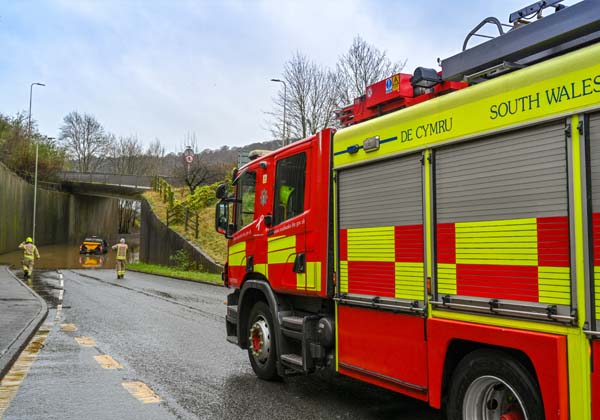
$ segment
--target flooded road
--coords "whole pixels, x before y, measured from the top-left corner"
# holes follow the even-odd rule
[[[56,245],[42,246],[38,248],[41,258],[35,261],[35,270],[80,269],[109,268],[111,269],[115,267],[116,252],[111,249],[105,254],[95,255],[79,254],[79,244],[62,244]],[[0,265],[9,265],[20,269],[23,253],[22,249],[4,254],[0,254]],[[128,256],[128,262],[137,262],[139,258],[139,246],[135,245],[129,247]]]
[[[41,258],[35,261],[33,278],[23,279],[21,268],[21,263],[23,256],[23,251],[19,250],[4,254],[0,254],[0,265],[10,265],[19,278],[45,300],[49,308],[56,308],[63,300],[63,275],[62,270],[69,269],[114,269],[116,262],[116,252],[111,250],[104,254],[97,255],[79,254],[79,244],[62,244],[38,247]],[[139,258],[139,246],[131,246],[128,252],[128,262],[137,262]]]

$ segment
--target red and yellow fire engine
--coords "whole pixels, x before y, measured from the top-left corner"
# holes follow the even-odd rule
[[[428,402],[432,407],[442,408],[449,419],[568,419],[579,420],[600,419],[600,109],[600,1],[586,0],[565,8],[556,1],[538,2],[511,15],[511,30],[489,17],[469,34],[462,52],[441,62],[442,72],[418,67],[413,75],[398,74],[369,87],[365,95],[340,112],[342,130],[327,129],[249,162],[234,173],[232,196],[225,184],[217,190],[216,227],[229,238],[228,258],[223,275],[225,284],[235,290],[228,296],[226,324],[228,340],[247,350],[254,371],[263,380],[330,367],[340,373]],[[497,27],[498,36],[471,48],[466,46],[485,24]],[[542,9],[550,6],[556,10],[541,19]]]

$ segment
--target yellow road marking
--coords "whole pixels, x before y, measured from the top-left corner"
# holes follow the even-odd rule
[[[94,355],[95,360],[99,363],[102,368],[107,369],[121,369],[124,367],[110,356],[108,355],[96,355],[95,357]]]
[[[21,383],[25,378],[31,366],[35,360],[45,341],[53,324],[44,324],[38,331],[25,349],[18,358],[10,370],[0,382],[0,420],[4,413],[8,408],[11,402],[17,393]]]
[[[75,337],[75,339],[79,345],[83,346],[84,347],[92,347],[96,346],[96,343],[92,337],[82,336],[77,336],[79,337]]]
[[[64,331],[77,331],[78,328],[73,324],[61,324],[61,329]]]
[[[156,403],[161,402],[161,398],[152,391],[145,383],[137,381],[127,381],[122,383],[122,386],[133,396],[143,403]]]

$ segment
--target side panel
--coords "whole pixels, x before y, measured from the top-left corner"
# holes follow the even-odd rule
[[[571,283],[566,144],[563,121],[559,123],[520,130],[498,136],[461,144],[436,151],[437,283],[439,295],[454,296],[460,301],[487,306],[489,299],[499,299],[501,305],[509,304],[524,312],[530,311],[544,314],[547,306],[556,306],[559,314],[569,316],[571,305]]]
[[[338,367],[340,372],[426,401],[427,378],[425,328],[422,312],[425,305],[423,206],[423,183],[421,153],[344,170],[337,174],[339,278],[337,323],[338,333]]]
[[[340,350],[339,372],[422,400],[427,400],[427,370],[422,361],[427,354],[422,317],[338,305],[338,343]]]
[[[457,321],[429,318],[428,323],[428,340],[430,399],[430,404],[439,409],[441,405],[442,376],[447,355],[446,351],[453,340],[464,340],[522,351],[531,360],[538,379],[544,404],[546,419],[550,420],[568,418],[569,408],[569,395],[567,357],[567,340],[565,336],[555,335],[466,323]]]

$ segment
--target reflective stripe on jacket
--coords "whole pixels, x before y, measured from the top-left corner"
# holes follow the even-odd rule
[[[24,249],[24,258],[32,260],[37,256],[37,258],[40,258],[40,256],[36,246],[34,244],[30,243],[22,243],[19,247],[23,249]]]
[[[118,260],[126,260],[126,255],[128,247],[128,246],[129,245],[120,243],[113,246],[113,249],[116,249],[117,253],[116,258]]]

